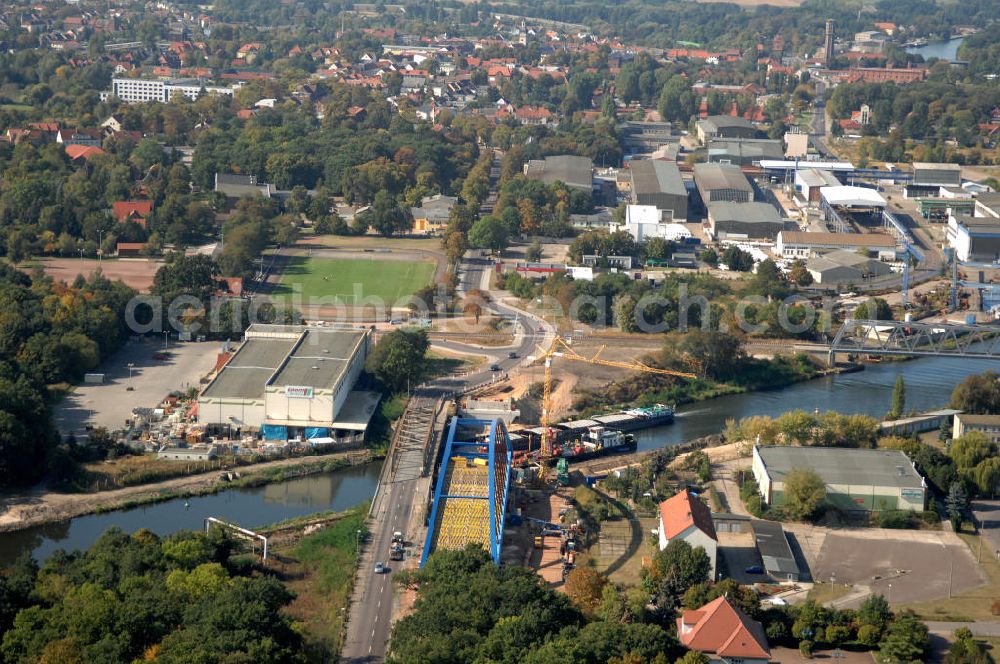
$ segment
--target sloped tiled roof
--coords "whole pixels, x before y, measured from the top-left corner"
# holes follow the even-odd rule
[[[714,540],[717,538],[710,510],[706,504],[685,489],[685,490],[660,503],[660,513],[663,526],[663,534],[666,539],[672,539],[693,525]]]
[[[770,654],[766,636],[760,623],[753,620],[732,604],[723,595],[695,611],[685,611],[678,620],[678,633],[681,643],[688,648],[705,653],[712,653],[720,657],[768,659]]]

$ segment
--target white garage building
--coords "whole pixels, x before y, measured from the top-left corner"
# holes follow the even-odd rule
[[[370,329],[254,324],[247,329],[244,342],[198,398],[198,421],[210,426],[259,431],[269,440],[333,438],[337,440],[363,435],[378,402],[378,394],[352,390],[362,371],[370,348],[372,335]]]

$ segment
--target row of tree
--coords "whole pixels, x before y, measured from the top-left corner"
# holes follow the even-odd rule
[[[61,442],[53,427],[51,413],[53,400],[48,385],[79,381],[85,372],[93,370],[101,360],[120,347],[130,335],[123,313],[134,292],[120,282],[110,282],[98,273],[87,280],[79,278],[71,285],[54,282],[38,273],[30,277],[0,261],[0,374],[0,486],[23,486],[36,481],[49,471],[56,482],[70,479],[76,469],[72,460],[84,452],[76,446]]]

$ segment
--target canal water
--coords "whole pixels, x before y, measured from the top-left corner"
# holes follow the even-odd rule
[[[164,536],[181,529],[202,529],[204,517],[213,516],[251,528],[324,510],[341,510],[372,498],[377,483],[379,464],[370,464],[254,488],[232,489],[212,495],[170,501],[129,510],[79,517],[68,521],[0,535],[0,567],[28,550],[41,562],[58,549],[88,548],[108,527],[116,526],[129,533],[144,527]],[[775,390],[733,395],[679,408],[674,424],[636,432],[639,450],[672,445],[721,431],[727,419],[759,415],[776,416],[793,409],[864,413],[880,418],[890,409],[893,386],[898,376],[903,376],[906,386],[906,409],[920,411],[947,406],[952,388],[966,376],[992,369],[1000,372],[1000,361],[927,358],[905,362],[890,362],[867,365],[864,371],[821,378]]]
[[[962,36],[947,40],[930,42],[924,46],[914,47],[909,47],[904,50],[909,53],[922,55],[926,61],[932,57],[948,61],[953,61],[957,59],[957,52],[964,39]]]
[[[40,563],[58,549],[86,549],[107,529],[116,526],[129,533],[144,527],[162,536],[184,529],[195,530],[203,528],[205,517],[212,516],[251,528],[327,510],[344,510],[373,497],[381,464],[371,463],[258,487],[230,489],[209,495],[173,500],[132,509],[78,517],[69,521],[39,526],[16,532],[0,534],[0,567],[9,564],[23,551],[31,551]]]
[[[924,411],[947,406],[953,387],[968,375],[981,373],[991,369],[1000,373],[1000,361],[968,360],[938,357],[901,362],[887,362],[865,365],[864,371],[829,376],[774,390],[733,395],[680,407],[673,424],[635,433],[639,450],[673,445],[699,437],[720,432],[728,418],[738,419],[755,415],[777,416],[789,410],[802,409],[810,412],[831,410],[846,413],[864,413],[881,419],[890,409],[893,387],[898,376],[902,376],[905,382],[907,411]]]

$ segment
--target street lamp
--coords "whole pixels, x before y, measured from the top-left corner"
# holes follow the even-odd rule
[[[134,363],[130,362],[127,365],[127,366],[129,370],[129,389],[132,390],[133,388],[132,379],[132,375],[134,367]]]
[[[100,265],[102,263],[103,251],[103,230],[99,228],[99,241],[97,251],[98,256]]]
[[[168,349],[168,339],[169,331],[165,330],[164,333],[164,349]]]
[[[359,528],[356,532],[356,556],[357,554],[360,558],[360,541],[362,532]]]

